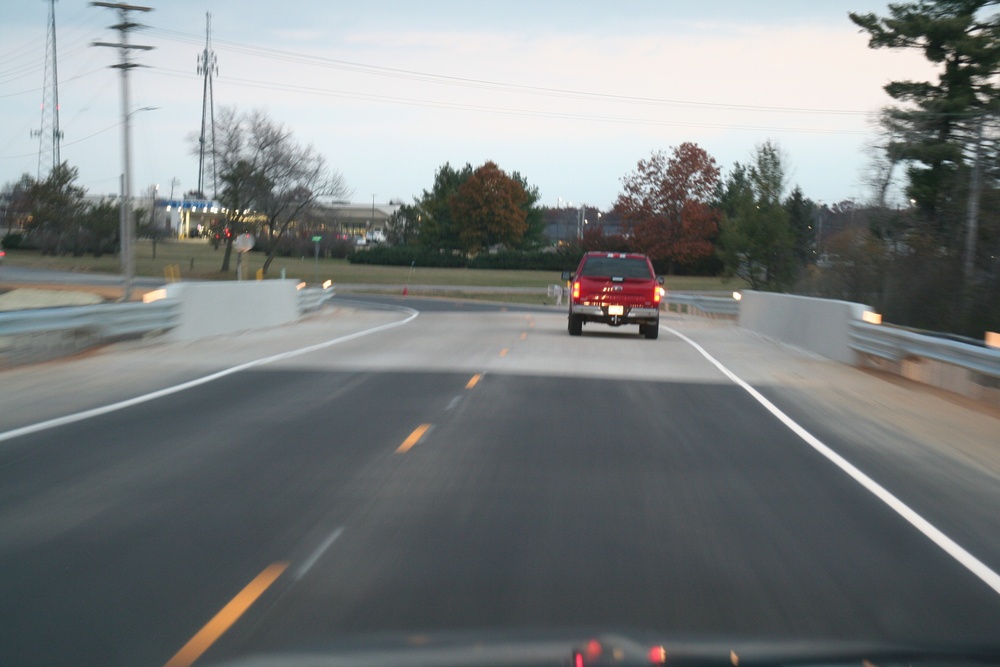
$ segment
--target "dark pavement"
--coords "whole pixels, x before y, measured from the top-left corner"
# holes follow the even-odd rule
[[[254,369],[148,403],[0,444],[0,665],[163,665],[251,581],[274,563],[286,568],[195,664],[209,664],[262,653],[298,651],[358,636],[431,634],[444,631],[630,630],[667,636],[952,643],[995,641],[1000,621],[1000,596],[804,443],[737,386],[712,379],[565,376],[498,371],[364,368],[365,354],[377,358],[387,347],[412,346],[423,325],[444,336],[428,308],[415,323],[389,335],[375,350],[370,339],[310,354],[352,358],[354,369],[279,366]],[[615,364],[614,354],[646,356],[660,364],[697,363],[696,355],[666,333],[656,342],[614,334],[583,337],[604,352],[596,361],[587,348],[557,341],[568,365]],[[935,515],[967,540],[963,545],[994,568],[1000,567],[991,537],[1000,525],[1000,509],[970,517],[958,509]],[[477,319],[478,307],[435,344],[444,353],[494,346],[495,325]],[[917,468],[888,469],[873,462],[882,483],[917,501],[928,494]],[[554,316],[529,329],[523,313],[509,313],[527,354],[533,337],[564,333]],[[829,446],[850,456],[866,443],[838,441],[834,430],[823,434]],[[420,440],[407,438],[425,424]]]

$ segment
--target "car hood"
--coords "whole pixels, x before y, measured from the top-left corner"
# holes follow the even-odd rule
[[[920,645],[854,641],[806,640],[662,639],[647,635],[612,633],[510,633],[415,634],[404,636],[354,638],[299,650],[258,653],[234,660],[213,664],[226,667],[371,667],[386,665],[457,667],[559,666],[566,667],[614,666],[619,667],[665,665],[677,666],[768,667],[796,665],[874,667],[913,667],[917,665],[1000,665],[1000,645]]]

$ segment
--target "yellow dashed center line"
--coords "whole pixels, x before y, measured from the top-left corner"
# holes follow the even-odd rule
[[[468,382],[465,388],[470,389],[474,388],[481,378],[481,374],[475,374]]]
[[[520,340],[526,340],[528,334],[526,333],[528,332],[522,332],[520,336]]]
[[[285,562],[277,562],[268,566],[211,619],[199,632],[166,663],[165,667],[189,667],[222,636],[277,579],[289,565]]]
[[[503,348],[500,352],[499,356],[502,358],[506,356],[508,352],[508,348]]]
[[[431,426],[430,424],[422,424],[416,428],[396,450],[397,453],[405,453],[415,445],[425,434]]]

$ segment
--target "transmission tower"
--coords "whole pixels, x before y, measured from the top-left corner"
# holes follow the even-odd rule
[[[39,137],[37,179],[41,180],[44,172],[61,164],[60,153],[60,143],[63,135],[60,130],[59,117],[56,28],[55,23],[55,0],[48,0],[49,6],[43,93],[40,127],[30,134]]]
[[[217,58],[211,47],[211,14],[206,11],[206,41],[205,48],[198,58],[198,65],[197,72],[204,76],[203,93],[203,104],[201,126],[201,131],[199,139],[199,168],[197,186],[199,194],[204,197],[204,187],[207,132],[211,134],[211,147],[213,188],[213,197],[217,192],[216,168],[215,159],[215,130],[214,115],[213,76],[218,74]]]

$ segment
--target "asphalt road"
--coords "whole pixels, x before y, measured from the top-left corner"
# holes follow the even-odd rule
[[[684,341],[665,330],[658,341],[643,341],[634,330],[587,327],[582,338],[566,336],[564,316],[549,309],[380,298],[384,308],[399,302],[421,314],[403,325],[221,377],[217,380],[83,420],[0,440],[0,665],[210,665],[248,656],[318,649],[338,640],[372,636],[428,636],[441,632],[631,631],[664,636],[915,642],[995,642],[1000,621],[1000,595],[790,430]],[[866,414],[825,414],[813,403],[821,392],[748,378],[777,404],[994,570],[1000,570],[1000,498],[995,471],[965,454],[920,448],[905,432]],[[132,355],[174,373],[120,372],[84,392],[49,384],[51,400],[30,419],[0,414],[3,431],[163,387],[239,361],[236,345],[217,340],[169,353],[190,360],[183,366],[147,346],[0,376],[4,392],[21,385],[29,397],[40,377],[56,383]],[[334,336],[408,318],[412,313],[366,309],[346,297],[337,311],[297,333],[305,344],[327,329]],[[716,341],[740,333],[692,326],[685,331],[723,358],[734,349]],[[240,339],[241,353],[253,356],[253,340]],[[956,415],[960,422],[994,417]]]

